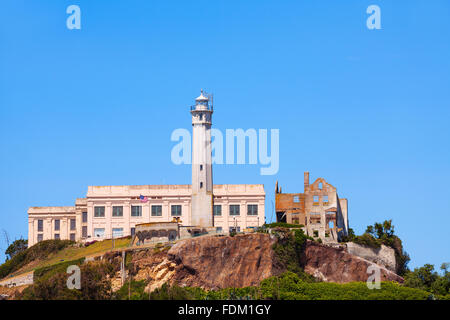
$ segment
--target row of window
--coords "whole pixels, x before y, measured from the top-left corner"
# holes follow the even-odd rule
[[[324,195],[323,197],[322,195],[322,201],[323,203],[327,203],[329,202],[328,195]],[[320,196],[317,195],[313,196],[313,203],[319,203],[319,197]]]
[[[162,205],[151,205],[151,216],[162,216]],[[171,205],[171,216],[182,216],[182,205]],[[94,217],[105,217],[105,206],[94,207]],[[142,216],[142,206],[131,206],[131,216],[139,217]],[[114,217],[123,217],[123,206],[113,206],[112,215]],[[247,215],[258,215],[258,205],[250,204],[252,205],[247,205]],[[229,214],[235,216],[240,214],[240,205],[229,205]],[[222,205],[214,205],[213,212],[215,216],[222,216]]]
[[[229,227],[229,231],[230,233],[235,232],[240,232],[240,227]],[[222,227],[216,227],[216,231],[217,233],[221,233],[223,231]]]
[[[60,231],[60,219],[55,219],[54,222],[54,231]],[[72,231],[76,230],[76,219],[70,219],[70,230]],[[43,232],[43,220],[39,219],[38,222],[38,232]]]
[[[43,235],[44,234],[40,233],[38,234],[37,235],[37,242],[39,242],[43,241]],[[71,241],[76,241],[76,234],[74,233],[70,233],[69,237]],[[54,239],[58,240],[60,239],[60,235],[59,233],[55,233],[54,235]]]
[[[232,216],[236,216],[240,215],[240,205],[229,205],[229,215]],[[258,215],[258,205],[257,205],[251,204],[253,205],[247,205],[247,215]],[[222,206],[220,205],[214,205],[213,210],[214,217],[215,216],[221,216],[222,214]]]
[[[151,216],[162,216],[162,205],[151,205]],[[171,205],[171,216],[182,216],[182,205]],[[229,205],[229,216],[240,216],[240,205]],[[94,217],[105,217],[105,206],[95,206],[94,209]],[[142,216],[142,206],[131,206],[131,217],[138,217]],[[123,217],[123,206],[113,206],[112,211],[112,217]],[[258,205],[250,204],[252,205],[247,205],[247,215],[253,216],[258,214]],[[222,216],[222,205],[213,205],[213,212],[214,216]],[[60,231],[60,219],[54,219],[54,231]],[[70,219],[70,230],[72,231],[76,230],[76,219]],[[39,219],[38,222],[38,232],[43,232],[43,220]],[[85,223],[87,222],[87,212],[82,212],[82,222]],[[83,231],[84,229],[87,227],[83,227]]]
[[[112,234],[113,238],[119,238],[124,236],[124,232],[123,228],[113,228],[112,230]],[[94,228],[94,237],[102,238],[105,237],[105,228]],[[134,228],[130,228],[130,232],[131,236],[134,236],[135,232],[135,228],[133,227]],[[86,235],[83,235],[83,237],[87,237],[87,229],[86,231]]]
[[[112,234],[114,238],[118,238],[124,236],[123,232],[123,228],[113,228],[112,230]],[[103,228],[95,228],[94,231],[94,236],[97,237],[104,237],[105,235],[105,229]],[[88,237],[87,226],[83,226],[82,229],[82,238],[86,238]],[[76,233],[70,233],[69,237],[71,241],[75,241],[76,237]],[[37,241],[39,242],[43,240],[43,234],[39,233],[37,236]],[[130,229],[130,233],[132,237],[135,233],[135,229],[134,227]],[[55,233],[54,235],[54,239],[60,239],[60,235],[59,233]]]
[[[123,229],[124,228],[113,228],[112,230],[112,234],[113,238],[119,238],[124,236]],[[104,238],[105,236],[105,228],[94,228],[94,237],[100,238]],[[87,226],[83,226],[82,229],[82,238],[86,238],[88,237],[87,230]],[[240,227],[229,227],[229,232],[240,232]],[[37,242],[43,241],[43,235],[44,234],[41,233],[37,234]],[[76,241],[76,234],[74,233],[70,233],[69,237],[71,241]],[[55,233],[54,235],[54,239],[58,240],[60,239],[60,235],[59,233]],[[135,228],[133,227],[134,228],[130,228],[130,232],[131,236],[134,236],[135,232]],[[222,227],[216,227],[216,232],[222,232]]]
[[[151,216],[162,216],[162,205],[151,205]],[[182,216],[182,205],[171,205],[171,216]],[[112,206],[112,217],[123,217],[123,206]],[[94,217],[105,217],[105,206],[95,206],[94,209]],[[131,206],[131,217],[138,217],[142,216],[142,206]]]

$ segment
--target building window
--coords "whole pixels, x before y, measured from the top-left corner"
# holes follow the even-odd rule
[[[105,229],[103,228],[95,228],[94,231],[94,236],[99,238],[103,238],[105,234]]]
[[[112,215],[114,217],[122,217],[123,215],[123,207],[121,206],[113,206]]]
[[[213,215],[216,216],[221,216],[222,214],[222,209],[221,211],[222,206],[220,205],[214,205],[213,208]]]
[[[55,231],[59,231],[60,229],[60,220],[58,219],[57,218],[54,222],[54,229]]]
[[[76,230],[76,219],[70,219],[70,230]]]
[[[323,185],[321,181],[318,185],[318,187],[321,191],[323,189]]]
[[[328,195],[324,195],[326,196],[323,196],[322,202],[324,203],[328,203],[329,202]]]
[[[87,226],[83,226],[82,229],[82,236],[83,238],[87,238]]]
[[[87,223],[87,212],[82,212],[82,223]]]
[[[131,216],[138,217],[142,216],[142,206],[131,206]]]
[[[236,215],[240,215],[240,205],[230,205],[229,208],[229,214],[232,216]]]
[[[171,216],[181,216],[182,214],[182,206],[180,205],[172,205],[171,208]]]
[[[94,207],[94,217],[105,217],[105,207],[103,206],[97,206],[99,207]]]
[[[204,170],[203,169],[203,165],[200,165],[200,171]]]
[[[216,227],[216,232],[218,233],[222,233],[222,227]]]
[[[151,215],[154,216],[162,216],[162,206],[160,205],[152,205],[152,210]]]
[[[75,233],[71,233],[70,235],[70,239],[71,241],[75,241]]]
[[[60,234],[54,234],[54,238],[55,240],[59,240],[60,238]]]
[[[43,232],[43,220],[38,220],[38,232]]]
[[[113,238],[118,238],[123,237],[123,228],[113,228],[112,230],[112,234]]]
[[[294,195],[296,196],[293,196],[293,202],[295,203],[299,203],[300,201],[300,197],[298,195]]]
[[[313,196],[313,205],[318,205],[319,201],[319,196]]]
[[[37,242],[39,242],[43,241],[43,234],[38,234],[37,237]]]
[[[258,205],[247,205],[247,215],[258,215]]]
[[[203,188],[203,182],[200,182],[200,188]]]
[[[135,235],[135,228],[134,227],[130,229],[130,233],[132,237],[133,236]]]

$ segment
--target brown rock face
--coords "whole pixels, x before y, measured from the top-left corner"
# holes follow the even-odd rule
[[[133,255],[133,263],[135,270],[135,280],[150,280],[146,291],[151,291],[167,282],[171,284],[176,283],[181,286],[201,287],[207,289],[215,289],[231,287],[241,287],[258,285],[262,280],[281,273],[285,271],[276,258],[272,246],[276,238],[272,238],[267,234],[256,233],[252,234],[238,235],[233,237],[225,236],[221,237],[207,236],[180,241],[168,250],[154,253],[152,249],[136,251]],[[306,272],[324,281],[341,283],[356,281],[368,281],[367,268],[375,263],[348,253],[343,247],[337,248],[324,245],[311,241],[306,242],[302,265]],[[402,278],[380,265],[381,280],[403,282]]]
[[[308,273],[324,281],[341,283],[357,281],[367,281],[370,274],[367,273],[367,268],[372,265],[378,266],[380,269],[381,281],[390,281],[403,282],[403,278],[382,266],[377,265],[365,259],[349,254],[342,248],[333,248],[314,242],[308,240],[305,249],[305,253],[303,258],[304,270]]]
[[[174,245],[168,252],[168,259],[175,262],[178,266],[177,271],[172,279],[180,284],[191,286],[196,286],[213,289],[218,288],[251,286],[259,284],[261,280],[280,273],[280,270],[274,264],[274,253],[272,249],[273,240],[266,234],[254,233],[256,234],[238,235],[231,237],[201,237],[180,242]]]

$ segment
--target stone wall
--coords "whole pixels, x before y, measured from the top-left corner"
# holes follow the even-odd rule
[[[367,271],[369,267],[375,265],[375,263],[361,257],[348,253],[344,247],[333,247],[308,240],[305,248],[305,252],[302,263],[306,272],[323,281],[342,283],[358,281],[367,281],[369,275]],[[404,279],[382,265],[376,264],[379,266],[381,281],[394,281],[402,283]]]
[[[395,250],[382,244],[380,248],[373,248],[361,245],[349,241],[346,245],[347,252],[351,254],[373,262],[386,268],[394,272],[396,271],[396,267]]]

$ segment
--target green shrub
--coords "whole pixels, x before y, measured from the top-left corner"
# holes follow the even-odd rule
[[[46,258],[51,254],[59,251],[70,245],[74,244],[74,241],[64,240],[46,240],[40,242],[25,250],[20,252],[15,255],[9,260],[0,266],[0,279],[5,277],[14,272],[18,270],[29,263],[36,260]]]
[[[364,233],[364,234],[360,236],[356,236],[353,240],[353,242],[362,245],[367,246],[373,248],[380,248],[381,246],[381,242],[376,239],[375,237],[368,233]]]
[[[273,228],[277,227],[288,228],[301,228],[305,226],[301,224],[290,224],[282,222],[274,222],[276,223],[265,224],[264,223],[263,228]]]
[[[66,272],[59,269],[62,266],[56,266],[57,271],[53,272],[49,269],[43,270],[42,277],[38,278],[36,282],[24,290],[19,298],[23,300],[102,300],[111,299],[112,295],[111,288],[111,282],[107,279],[115,274],[118,269],[116,265],[109,262],[103,262],[99,263],[95,262],[81,265],[81,290],[75,289],[72,290],[67,288],[67,280],[69,276]]]
[[[206,290],[199,288],[171,286],[165,285],[161,288],[154,291],[151,296],[155,299],[174,299],[217,300],[326,300],[425,300],[431,298],[429,293],[419,289],[408,288],[394,282],[381,282],[381,289],[376,289],[370,290],[365,282],[355,282],[343,284],[322,282],[312,282],[306,281],[296,274],[291,272],[286,272],[281,275],[268,278],[262,281],[259,286],[239,288],[228,288],[217,290]]]
[[[33,276],[35,281],[41,280],[45,280],[51,277],[57,273],[61,273],[66,272],[67,268],[71,265],[78,265],[78,266],[82,265],[85,259],[81,258],[76,260],[62,262],[57,264],[40,268],[36,269],[35,270]]]
[[[272,248],[274,251],[276,260],[282,265],[284,269],[292,272],[312,281],[312,277],[304,273],[302,266],[302,258],[304,251],[305,244],[307,239],[312,240],[314,239],[304,234],[303,229],[294,229],[292,232],[287,229],[278,227],[272,230],[273,234],[277,237],[277,241],[273,244]]]
[[[161,287],[154,290],[150,295],[150,300],[190,300],[194,299],[194,297],[189,290],[186,290],[186,289],[176,285],[171,286],[166,283],[161,286]]]
[[[422,267],[413,269],[415,271],[409,271],[405,273],[404,278],[405,279],[404,284],[407,287],[419,289],[427,291],[431,293],[440,299],[448,300],[450,293],[450,271],[447,270],[448,264],[443,263],[441,267],[443,271],[443,276],[439,275],[439,273],[434,270],[434,265],[426,264]]]
[[[147,282],[142,280],[143,281],[137,281],[133,280],[131,281],[126,281],[124,285],[114,294],[114,299],[119,300],[145,300],[149,299],[149,295],[148,294],[144,292],[144,290],[147,284]]]

